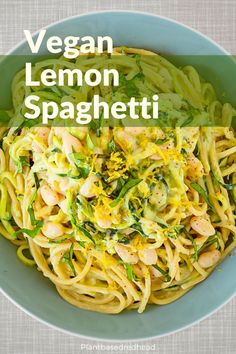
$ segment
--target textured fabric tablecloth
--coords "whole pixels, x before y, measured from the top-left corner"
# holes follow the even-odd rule
[[[149,12],[169,17],[182,22],[204,33],[219,43],[232,54],[236,54],[236,0],[118,0],[101,0],[97,1],[89,0],[0,0],[0,53],[5,53],[23,38],[23,29],[36,30],[62,18],[87,12],[112,9],[123,9]],[[22,312],[7,300],[4,296],[0,294],[0,354],[74,354],[88,352],[100,353],[105,352],[110,353],[111,351],[108,347],[102,348],[106,343],[85,340],[62,333],[43,325]],[[150,349],[131,347],[123,350],[124,353],[130,352],[136,353],[185,354],[201,354],[210,353],[231,354],[236,353],[236,297],[214,315],[189,329],[163,338],[137,343],[141,345],[149,345]],[[111,352],[123,352],[121,347]]]

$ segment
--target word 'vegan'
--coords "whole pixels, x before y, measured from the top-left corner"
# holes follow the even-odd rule
[[[58,54],[63,53],[64,57],[70,59],[75,59],[81,54],[97,53],[100,54],[106,52],[112,55],[113,49],[113,41],[111,37],[107,36],[99,36],[95,39],[91,36],[85,36],[81,37],[73,36],[68,36],[62,39],[58,36],[52,36],[46,39],[46,46],[48,51],[53,54]],[[33,41],[33,37],[29,30],[23,30],[27,41],[32,53],[37,54],[42,45],[44,38],[45,40],[46,30],[41,30],[35,42]],[[77,46],[80,44],[80,47]]]

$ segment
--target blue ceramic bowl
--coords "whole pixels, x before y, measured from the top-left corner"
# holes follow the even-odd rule
[[[216,270],[202,283],[198,285],[183,297],[173,303],[163,306],[149,306],[145,312],[141,315],[134,311],[127,311],[118,315],[107,315],[87,311],[76,308],[62,300],[57,293],[53,284],[35,269],[28,268],[21,263],[16,256],[15,247],[3,238],[0,238],[1,255],[0,260],[0,281],[3,292],[17,305],[30,315],[47,324],[76,335],[92,338],[96,338],[108,340],[135,340],[161,336],[176,332],[193,324],[214,312],[236,294],[236,280],[235,276],[236,262],[236,256],[227,257],[221,265],[221,272]],[[122,45],[147,49],[162,53],[186,55],[226,55],[226,51],[209,39],[194,30],[168,19],[143,13],[120,11],[107,11],[88,14],[67,19],[47,27],[47,36],[58,35],[63,37],[67,35],[91,36],[108,35],[113,38],[115,45]],[[27,42],[23,42],[9,54],[30,54]],[[230,72],[229,68],[223,73],[217,73],[217,78],[224,84]],[[198,69],[198,62],[197,57],[192,57],[192,62]],[[45,46],[40,54],[46,53]],[[8,100],[11,92],[7,92]],[[209,70],[205,70],[206,75]]]

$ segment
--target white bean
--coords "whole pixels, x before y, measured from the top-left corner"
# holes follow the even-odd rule
[[[37,133],[38,139],[39,137],[42,141],[43,139],[43,142],[46,146],[48,143],[48,137],[50,132],[50,128],[46,127],[40,127],[42,128],[37,128]]]
[[[62,236],[64,233],[64,228],[62,224],[58,223],[50,222],[48,222],[44,224],[42,230],[43,233],[46,237],[54,239],[55,238]]]
[[[112,223],[111,220],[107,219],[103,218],[105,219],[97,219],[96,221],[99,227],[107,229],[110,228]]]
[[[65,177],[63,178],[62,178],[61,182],[60,180],[58,187],[59,185],[58,192],[59,192],[64,195],[66,195],[66,193],[69,187],[69,182],[70,184],[69,178]]]
[[[65,131],[62,137],[62,141],[63,149],[66,155],[73,152],[73,151],[78,152],[82,150],[82,145],[80,141],[75,137],[66,131]]]
[[[129,133],[128,133],[123,130],[118,130],[116,133],[115,139],[116,141],[123,150],[130,150],[131,148],[132,152],[136,147],[136,140],[134,136]]]
[[[193,230],[194,230],[198,233],[203,236],[210,236],[215,234],[215,230],[211,223],[202,217],[195,216],[191,219],[190,223]]]
[[[96,194],[95,190],[94,189],[94,184],[100,179],[95,175],[89,175],[91,176],[87,177],[83,184],[81,185],[80,190],[80,194],[87,198],[91,198],[95,196]]]
[[[200,267],[204,268],[208,268],[216,264],[219,260],[221,256],[221,255],[220,251],[216,250],[212,250],[214,251],[210,251],[202,253],[199,257],[198,262],[200,266]]]
[[[161,160],[162,159],[161,155],[157,154],[155,154],[151,156],[150,155],[150,159],[157,161]]]
[[[134,136],[140,135],[141,134],[145,132],[146,130],[146,128],[142,127],[125,127],[124,130],[125,132]]]
[[[132,249],[128,246],[126,246],[121,244],[117,244],[116,246],[115,244],[115,250],[119,256],[124,262],[134,264],[138,263],[139,258],[138,257],[137,253],[132,251]]]
[[[65,132],[65,128],[63,127],[54,127],[54,132],[57,137],[62,138],[62,137]]]
[[[166,143],[162,145],[158,145],[158,148],[162,151],[166,151],[173,150],[175,146],[173,141],[171,140]],[[162,155],[161,153],[157,153],[153,155],[150,158],[153,160],[158,160],[162,159]]]
[[[194,180],[195,179],[200,176],[203,176],[204,172],[204,169],[202,164],[201,161],[192,154],[192,155],[187,158],[187,173],[188,177],[189,177]]]
[[[150,268],[151,279],[154,279],[162,276],[163,275],[159,270],[152,266],[150,266],[149,270]]]
[[[142,250],[137,251],[140,259],[145,265],[149,265],[156,264],[157,262],[157,254],[155,250],[156,249],[150,249],[146,248]]]
[[[65,199],[58,203],[59,206],[64,214],[68,214],[68,206],[67,208],[68,204],[66,197]]]
[[[40,191],[42,198],[44,201],[48,206],[52,206],[56,205],[60,201],[59,194],[51,189],[48,185],[43,185],[40,189]]]

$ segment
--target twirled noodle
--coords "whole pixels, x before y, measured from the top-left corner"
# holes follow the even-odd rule
[[[158,93],[163,102],[159,112],[171,112],[177,117],[186,119],[189,115],[206,116],[210,120],[216,117],[226,123],[224,127],[180,127],[172,128],[118,127],[114,128],[98,127],[68,128],[31,126],[24,125],[19,128],[1,129],[0,170],[0,233],[18,247],[17,254],[20,260],[28,266],[36,266],[42,273],[54,283],[59,294],[67,301],[74,305],[85,309],[107,313],[118,313],[127,308],[143,312],[148,304],[164,305],[177,299],[208,276],[217,264],[234,249],[236,230],[235,224],[236,140],[233,129],[228,127],[236,112],[230,104],[217,101],[213,87],[201,79],[193,67],[188,66],[180,70],[161,56],[140,49],[126,48],[116,48],[113,56],[83,56],[79,63],[82,70],[94,67],[101,69],[108,63],[125,75],[125,86],[115,92],[101,86],[92,89],[88,86],[57,89],[29,88],[24,85],[24,70],[16,75],[13,84],[13,109],[9,114],[17,120],[24,111],[24,97],[34,91],[41,99],[52,100],[59,103],[65,96],[73,102],[82,99],[89,100],[95,91],[102,97],[127,100],[127,88],[138,89],[140,94]],[[78,61],[67,61],[60,58],[47,60],[37,63],[34,68],[35,78],[46,67],[74,69],[78,66]]]

